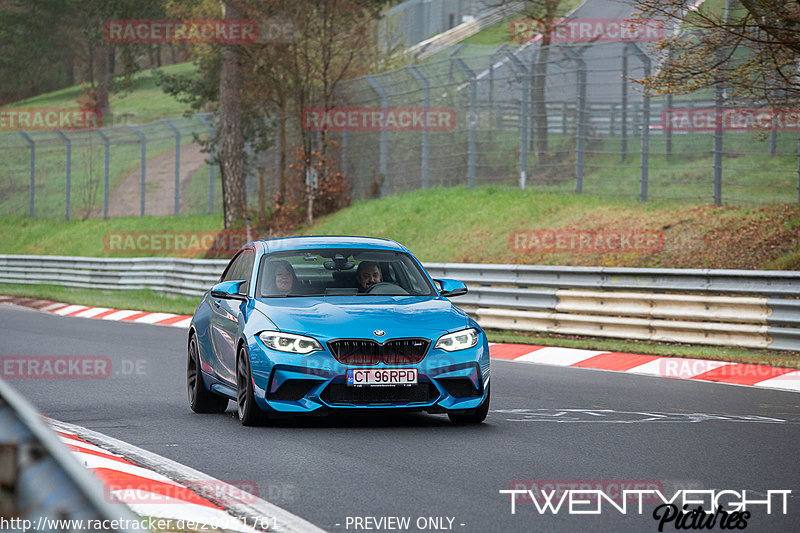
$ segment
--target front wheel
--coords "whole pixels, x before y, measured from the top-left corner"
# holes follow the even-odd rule
[[[490,402],[490,388],[488,388],[486,397],[480,406],[472,410],[458,411],[448,412],[448,416],[451,422],[455,424],[479,424],[483,422],[487,416]]]
[[[204,386],[199,359],[199,351],[196,336],[192,335],[189,344],[188,350],[187,373],[187,384],[188,396],[191,409],[197,413],[222,413],[227,409],[228,403],[228,399],[209,392]]]
[[[264,413],[256,404],[253,391],[253,384],[251,374],[248,354],[245,346],[241,346],[239,350],[237,358],[237,410],[239,419],[242,425],[247,426],[259,425],[265,419]]]

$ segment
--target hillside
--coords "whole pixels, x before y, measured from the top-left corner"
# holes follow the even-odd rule
[[[595,196],[520,191],[510,187],[486,187],[471,189],[457,187],[428,190],[359,202],[308,227],[301,228],[298,234],[327,234],[364,235],[391,238],[403,243],[424,261],[652,267],[768,269],[800,270],[800,205],[743,206],[720,207],[653,201],[645,203]],[[153,249],[136,253],[108,250],[108,235],[127,232],[196,234],[222,230],[220,215],[211,216],[123,218],[66,222],[42,219],[0,218],[0,253],[102,256],[125,255],[155,255]],[[627,238],[634,251],[617,252],[607,248],[568,244],[572,237],[602,239],[610,246]],[[635,247],[636,234],[654,240],[651,247]],[[167,255],[199,257],[204,253],[179,251]],[[568,243],[556,250],[555,235]]]

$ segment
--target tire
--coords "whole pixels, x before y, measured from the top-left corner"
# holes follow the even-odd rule
[[[448,416],[451,422],[455,424],[479,424],[483,422],[487,416],[489,410],[490,398],[490,386],[487,390],[487,394],[485,400],[476,408],[472,410],[458,411],[448,412]]]
[[[191,409],[197,413],[223,413],[227,408],[229,399],[212,393],[207,390],[203,382],[201,368],[199,362],[199,353],[196,336],[192,335],[190,339],[188,350],[187,373],[187,385],[188,397]]]
[[[237,410],[239,419],[242,425],[247,426],[255,426],[261,424],[265,418],[265,414],[258,406],[255,401],[248,354],[245,346],[241,346],[238,351],[236,368],[237,384]]]

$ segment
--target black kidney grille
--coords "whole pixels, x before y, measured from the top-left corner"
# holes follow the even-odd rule
[[[390,365],[402,365],[419,363],[424,357],[430,344],[429,339],[416,338],[396,339],[389,340],[382,344],[370,339],[346,339],[331,341],[327,345],[338,362],[349,365],[374,365],[380,362]]]

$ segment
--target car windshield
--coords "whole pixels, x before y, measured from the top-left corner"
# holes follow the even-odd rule
[[[379,295],[394,295],[430,296],[436,294],[427,277],[415,261],[407,253],[383,250],[365,249],[338,249],[327,249],[278,252],[267,255],[260,261],[256,293],[260,298],[350,295],[374,296]]]

